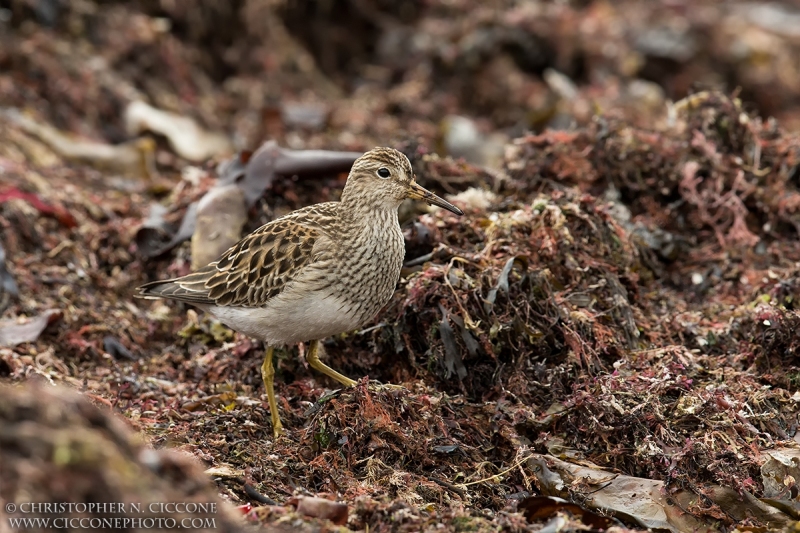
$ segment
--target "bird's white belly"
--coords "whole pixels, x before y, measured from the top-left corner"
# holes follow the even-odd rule
[[[312,291],[303,296],[291,298],[278,296],[261,308],[223,307],[213,306],[208,311],[224,324],[233,329],[272,345],[281,344],[292,344],[300,342],[321,339],[358,328],[361,321],[350,311],[351,304],[333,295]]]

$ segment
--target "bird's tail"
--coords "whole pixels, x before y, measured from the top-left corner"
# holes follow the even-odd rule
[[[173,282],[176,280],[160,280],[156,281],[152,281],[137,287],[134,297],[152,300],[166,298],[170,298],[171,294],[175,289],[177,285]]]
[[[216,301],[210,297],[206,282],[211,271],[210,266],[190,274],[179,278],[149,282],[138,287],[135,296],[139,298],[150,299],[157,299],[164,298],[182,301],[196,305],[213,305]]]

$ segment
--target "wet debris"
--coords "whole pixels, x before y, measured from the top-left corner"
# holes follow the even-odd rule
[[[6,253],[1,241],[0,244],[0,313],[9,305],[11,299],[16,298],[19,294],[19,290],[15,280],[11,273],[8,270],[6,263]]]
[[[296,506],[297,513],[310,517],[326,519],[337,525],[343,525],[347,523],[348,515],[348,508],[347,504],[341,503],[318,497],[306,496],[300,496],[289,501],[290,504]]]
[[[116,359],[131,360],[136,360],[137,358],[132,354],[128,348],[124,345],[115,337],[110,335],[103,338],[103,347],[106,352]]]
[[[19,126],[25,132],[38,138],[57,154],[67,160],[84,163],[101,170],[130,176],[141,179],[149,179],[156,175],[155,162],[155,141],[146,137],[138,138],[116,145],[85,140],[74,139],[48,124],[39,122],[16,109],[0,110],[0,116]]]
[[[440,306],[442,317],[439,327],[440,336],[445,350],[444,364],[446,372],[445,379],[448,379],[455,374],[458,379],[462,380],[467,377],[468,372],[462,360],[461,352],[456,343],[454,330],[450,323],[449,313],[444,307]],[[463,331],[463,324],[461,328]]]
[[[170,213],[167,208],[158,204],[152,204],[149,216],[139,228],[136,233],[135,238],[139,253],[148,258],[158,258],[168,253],[181,243],[190,239],[194,233],[197,218],[198,202],[193,202],[187,207],[179,225],[174,230],[175,224],[168,221],[165,217]]]
[[[253,500],[259,503],[274,506],[280,505],[277,502],[266,496],[257,491],[252,485],[248,483],[244,483],[243,487],[246,495]],[[311,516],[318,516],[318,517],[331,519],[331,514],[325,515],[313,515],[307,512],[302,513]],[[336,517],[335,513],[333,516]]]
[[[127,503],[113,511],[94,510],[70,512],[68,508],[55,512],[50,518],[131,518],[173,520],[179,521],[184,518],[207,518],[198,529],[202,531],[241,531],[247,526],[241,515],[219,496],[194,459],[185,454],[146,447],[124,422],[106,410],[94,406],[83,396],[64,388],[38,384],[23,388],[0,385],[0,468],[4,480],[0,495],[4,501],[18,506],[31,501],[31,494],[37,494],[37,501],[89,504],[98,502],[98,489],[105,495],[99,500]],[[191,503],[201,510],[197,513],[175,512],[159,505],[167,502]],[[5,506],[3,518],[25,516]],[[139,513],[130,506],[135,503],[142,505]]]
[[[6,320],[0,321],[0,346],[12,347],[19,344],[33,342],[37,340],[42,333],[48,326],[62,317],[62,311],[51,309],[33,317],[24,319]]]
[[[190,161],[199,162],[218,156],[226,156],[233,152],[233,147],[231,142],[225,134],[207,131],[200,127],[195,120],[190,118],[156,108],[142,101],[132,101],[126,108],[124,112],[124,119],[129,135],[138,135],[144,132],[156,133],[166,137],[172,149],[180,156]]]

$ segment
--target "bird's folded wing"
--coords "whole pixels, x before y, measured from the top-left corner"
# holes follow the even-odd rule
[[[314,261],[313,249],[321,234],[318,229],[304,223],[296,217],[286,217],[267,224],[246,237],[227,251],[216,261],[187,276],[170,280],[151,282],[140,287],[138,296],[170,298],[198,305],[210,305],[248,307],[259,307],[278,294],[309,264]]]

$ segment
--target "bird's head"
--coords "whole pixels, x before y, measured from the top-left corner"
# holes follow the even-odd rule
[[[367,152],[356,160],[353,165],[342,195],[342,202],[361,202],[380,207],[397,209],[404,200],[410,198],[441,207],[458,215],[463,215],[462,211],[457,207],[417,184],[409,159],[400,151],[386,147],[377,147]]]

